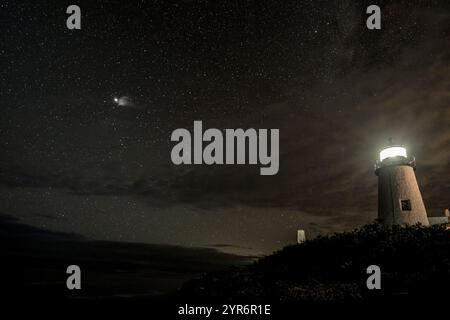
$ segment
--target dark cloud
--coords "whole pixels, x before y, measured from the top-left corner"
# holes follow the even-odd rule
[[[20,241],[27,241],[31,239],[50,240],[76,240],[80,241],[84,239],[83,237],[72,233],[67,233],[48,230],[43,229],[20,223],[18,218],[8,214],[0,213],[0,238],[4,244],[12,245],[13,239],[20,239]],[[5,252],[8,250],[14,249],[17,247],[10,247],[3,252]]]

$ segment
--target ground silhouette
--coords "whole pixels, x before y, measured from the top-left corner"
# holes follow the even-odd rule
[[[375,223],[361,227],[351,232],[339,233],[329,236],[323,236],[299,245],[291,245],[250,265],[206,274],[200,279],[188,281],[178,293],[181,300],[224,303],[234,301],[296,302],[321,301],[344,301],[382,299],[404,299],[426,297],[448,297],[448,290],[450,283],[450,231],[446,230],[446,225],[427,227],[420,226],[402,227],[396,226],[388,227]],[[366,283],[368,276],[366,270],[369,265],[378,265],[381,269],[381,290],[368,290]]]

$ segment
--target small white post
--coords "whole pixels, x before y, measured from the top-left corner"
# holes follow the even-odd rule
[[[303,230],[297,230],[297,243],[300,244],[304,242],[305,242],[306,239],[305,235],[305,231]]]

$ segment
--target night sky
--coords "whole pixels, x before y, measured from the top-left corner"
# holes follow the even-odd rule
[[[380,150],[391,136],[417,158],[417,177],[429,214],[441,213],[450,203],[450,1],[375,1],[382,9],[382,30],[366,29],[366,7],[374,1],[180,1],[176,2],[162,1],[2,1],[0,5],[1,43],[0,95],[1,99],[0,134],[0,214],[14,217],[23,223],[39,228],[78,234],[92,239],[212,247],[235,253],[268,253],[296,240],[296,229],[305,229],[308,236],[350,229],[376,219],[377,209],[377,180],[372,168]],[[193,131],[193,120],[202,120],[204,128],[280,128],[280,170],[276,176],[259,176],[259,165],[209,166],[172,165],[170,134],[179,127]],[[72,3],[81,7],[81,30],[68,30],[66,9]],[[122,98],[122,103],[116,104],[113,98]]]

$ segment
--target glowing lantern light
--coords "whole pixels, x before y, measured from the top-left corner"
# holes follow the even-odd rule
[[[400,156],[406,158],[407,158],[407,153],[405,148],[404,147],[400,147],[396,146],[394,147],[390,147],[383,149],[380,153],[380,161],[382,161],[387,158],[397,157]]]

